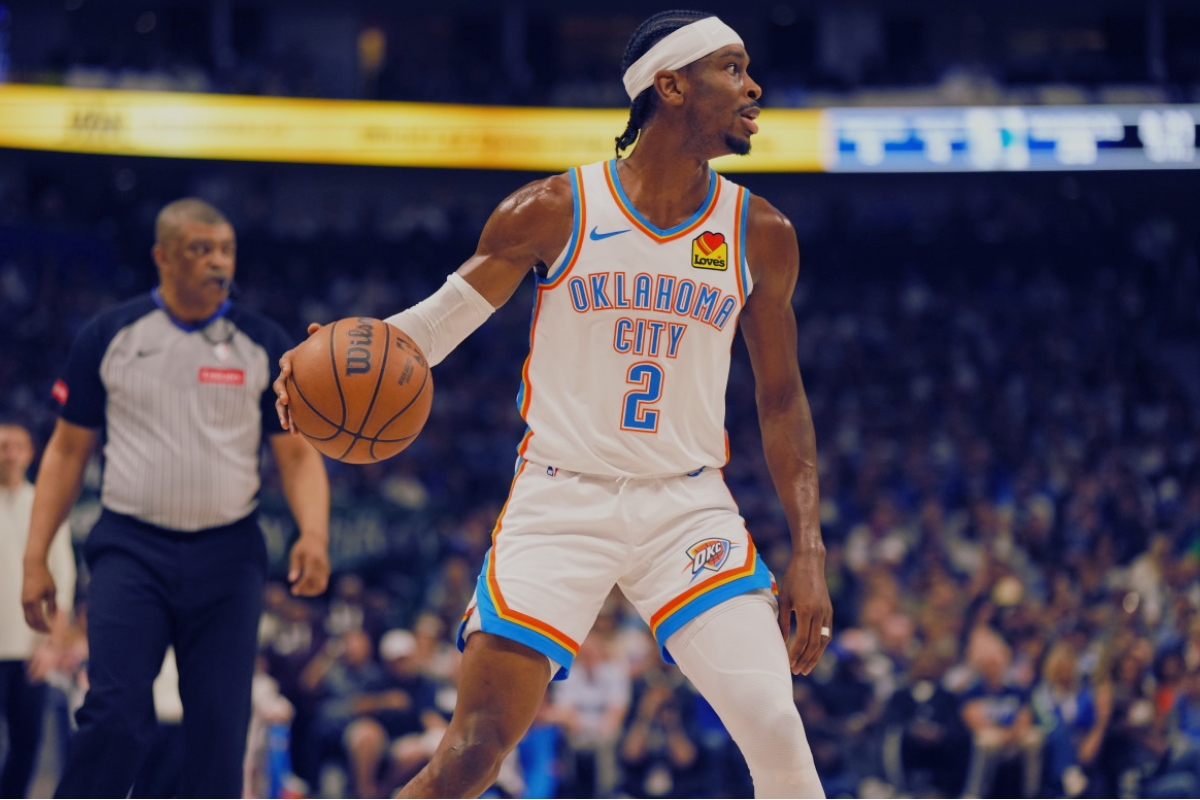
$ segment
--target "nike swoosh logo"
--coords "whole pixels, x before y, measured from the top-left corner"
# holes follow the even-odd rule
[[[602,240],[614,236],[628,232],[631,229],[616,230],[616,231],[601,233],[598,232],[598,226],[595,226],[589,234],[590,239],[596,241]]]
[[[154,349],[150,350],[137,350],[137,357],[141,358],[156,354],[161,351],[158,349]]]

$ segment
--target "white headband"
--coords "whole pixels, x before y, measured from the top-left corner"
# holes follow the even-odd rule
[[[661,70],[675,70],[687,65],[728,45],[744,43],[735,31],[716,17],[707,17],[677,29],[656,43],[626,70],[623,77],[623,83],[631,100],[653,84],[656,73]]]

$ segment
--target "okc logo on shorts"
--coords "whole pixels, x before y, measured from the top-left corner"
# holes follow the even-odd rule
[[[718,572],[727,560],[731,551],[736,547],[729,540],[714,538],[704,540],[693,545],[686,550],[687,554],[691,557],[691,567],[693,579],[704,570]]]
[[[691,262],[693,267],[698,268],[725,271],[728,267],[728,247],[723,234],[706,231],[693,240]]]

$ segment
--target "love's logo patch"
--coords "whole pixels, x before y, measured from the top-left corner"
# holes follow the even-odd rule
[[[693,240],[691,263],[693,267],[698,268],[724,271],[728,269],[728,246],[723,234],[706,231]]]

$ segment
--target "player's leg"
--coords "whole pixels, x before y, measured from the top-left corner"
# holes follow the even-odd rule
[[[495,529],[470,610],[458,637],[463,652],[456,708],[449,727],[430,763],[400,792],[403,797],[475,797],[494,781],[505,755],[519,742],[532,722],[552,677],[564,677],[628,556],[628,545],[608,532],[619,529],[620,489],[615,481],[522,462]]]
[[[206,531],[180,543],[178,559],[182,577],[175,600],[176,632],[174,641],[179,674],[179,688],[183,709],[184,760],[180,781],[180,797],[240,797],[242,792],[243,760],[251,712],[251,691],[266,570],[265,545],[256,521],[250,518],[214,531]]]
[[[168,597],[170,591],[162,567],[167,556],[166,543],[134,521],[104,512],[90,534],[84,550],[91,575],[88,596],[89,691],[76,717],[78,728],[71,741],[67,763],[55,796],[60,797],[126,797],[152,740],[156,725],[151,686],[161,668],[170,636]]]
[[[824,797],[800,716],[793,701],[791,676],[786,648],[778,628],[775,603],[761,590],[724,601],[687,623],[667,641],[667,648],[681,669],[713,707],[745,757],[754,782],[756,797]]]
[[[634,565],[618,584],[647,621],[667,660],[673,660],[712,705],[746,758],[758,796],[823,797],[802,723],[793,699],[790,666],[776,619],[771,575],[763,563],[719,471],[703,470],[689,475],[638,482],[639,496],[631,507],[637,529],[647,531],[638,543]]]
[[[546,655],[518,642],[496,635],[479,632],[467,638],[461,664],[457,703],[450,725],[430,762],[398,793],[397,797],[477,797],[495,781],[505,756],[517,745],[533,721],[551,678],[551,663]]]

